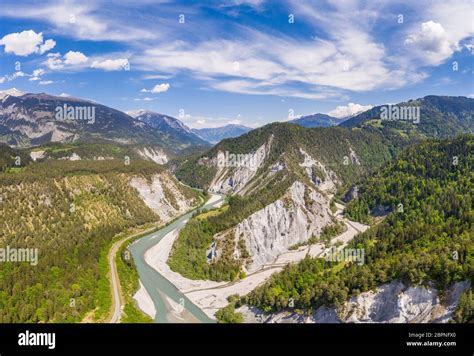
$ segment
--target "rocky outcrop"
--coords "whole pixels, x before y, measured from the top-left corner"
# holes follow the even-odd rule
[[[153,161],[158,164],[165,164],[168,162],[168,158],[166,154],[163,150],[159,148],[149,147],[144,147],[140,149],[137,149],[137,153],[142,157]]]
[[[209,187],[209,191],[222,194],[235,193],[240,193],[254,177],[259,168],[262,166],[270,150],[273,139],[272,135],[269,140],[261,146],[254,152],[246,154],[237,154],[230,152],[225,152],[219,151],[213,160],[217,166],[218,170],[214,178]]]
[[[235,241],[243,240],[250,257],[246,268],[248,272],[253,272],[274,261],[283,253],[287,252],[291,246],[306,242],[312,235],[319,236],[323,227],[331,222],[331,214],[327,197],[297,180],[288,190],[283,197],[251,215],[238,224],[232,231]],[[240,249],[236,247],[234,253],[234,258],[240,258]]]
[[[136,189],[146,205],[152,209],[160,218],[161,221],[168,221],[177,216],[186,212],[195,204],[195,200],[184,197],[186,196],[181,192],[181,188],[175,179],[174,179],[166,173],[154,174],[150,181],[142,177],[135,177],[130,180],[130,185]]]
[[[338,182],[337,176],[335,173],[320,162],[315,159],[302,149],[300,147],[300,152],[303,156],[303,161],[299,165],[304,168],[310,180],[320,189],[324,191],[331,191],[335,190],[336,185]]]
[[[356,323],[367,322],[410,323],[446,322],[451,319],[456,308],[461,293],[470,286],[469,282],[462,282],[454,283],[446,292],[447,297],[443,305],[440,301],[440,293],[431,285],[406,286],[400,281],[393,281],[392,283],[383,285],[373,291],[366,292],[350,299],[338,313],[343,321]]]
[[[442,303],[440,299],[440,292],[431,285],[406,286],[399,279],[383,285],[374,290],[362,293],[357,296],[351,298],[337,311],[333,308],[321,307],[309,315],[302,315],[295,312],[286,311],[270,314],[265,314],[253,307],[243,306],[236,311],[242,313],[246,322],[275,323],[396,323],[446,323],[452,319],[462,293],[470,288],[470,281],[457,282],[451,285],[446,292]]]

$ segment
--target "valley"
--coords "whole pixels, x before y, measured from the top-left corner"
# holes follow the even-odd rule
[[[2,218],[1,246],[37,248],[40,256],[37,268],[7,262],[1,271],[0,320],[4,322],[173,322],[433,322],[472,320],[472,163],[472,101],[461,99],[447,122],[439,121],[456,98],[420,98],[422,116],[419,123],[382,121],[377,107],[332,127],[307,127],[292,123],[273,123],[218,142],[213,147],[175,118],[148,111],[121,113],[118,120],[125,132],[137,132],[124,142],[119,128],[109,131],[68,122],[66,126],[51,126],[54,104],[67,99],[14,92],[2,97],[4,131],[11,130],[0,147],[0,189]],[[107,115],[115,116],[114,110],[94,103],[97,117],[89,125],[107,125]],[[28,118],[42,106],[43,117]],[[66,105],[85,102],[68,97]],[[68,137],[53,132],[68,129]],[[42,124],[27,129],[31,120]]]

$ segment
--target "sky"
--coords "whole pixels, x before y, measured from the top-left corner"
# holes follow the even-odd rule
[[[348,116],[381,104],[394,103],[430,95],[474,96],[473,65],[474,8],[471,0],[420,0],[414,1],[392,0],[286,0],[168,1],[164,0],[78,1],[49,1],[1,0],[0,5],[0,91],[14,87],[25,92],[38,92],[89,99],[125,111],[145,109],[180,118],[189,127],[216,127],[231,123],[255,127],[274,121],[283,121],[314,113],[326,113],[338,117]]]

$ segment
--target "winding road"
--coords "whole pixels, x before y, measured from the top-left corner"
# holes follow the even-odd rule
[[[119,249],[121,248],[122,244],[134,237],[151,232],[156,229],[156,227],[152,227],[147,229],[133,234],[125,237],[115,242],[112,246],[110,250],[108,255],[108,259],[110,278],[112,289],[112,305],[113,309],[108,320],[109,323],[119,323],[121,315],[123,308],[123,299],[121,293],[120,281],[118,275],[115,258]]]

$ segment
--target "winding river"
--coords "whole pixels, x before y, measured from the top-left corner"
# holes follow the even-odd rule
[[[156,309],[155,322],[159,323],[188,322],[214,323],[204,312],[195,305],[171,283],[158,272],[146,263],[144,256],[147,250],[154,246],[167,234],[173,230],[183,228],[192,215],[193,211],[183,215],[164,228],[143,237],[134,242],[130,247],[141,282],[152,299]],[[216,201],[206,203],[202,208],[210,209],[217,206],[221,201],[222,198]],[[177,319],[174,310],[184,311],[178,314],[188,315],[185,321]]]

